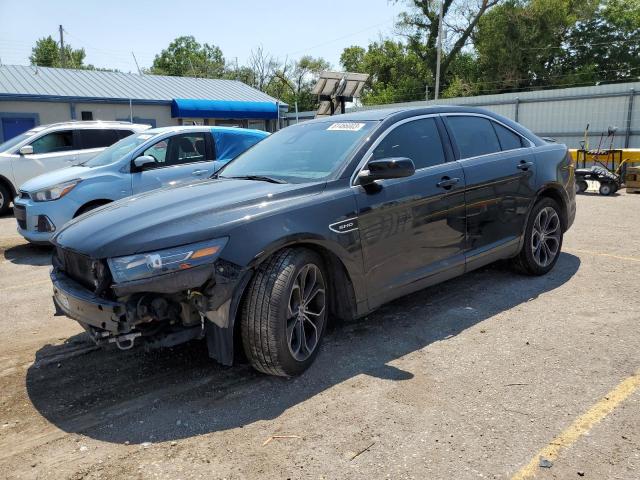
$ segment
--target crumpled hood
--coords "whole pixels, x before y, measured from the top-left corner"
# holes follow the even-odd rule
[[[296,204],[296,198],[322,192],[325,183],[307,184],[275,184],[266,182],[235,179],[216,179],[156,190],[126,198],[89,212],[66,224],[52,240],[55,244],[95,258],[103,258],[127,255],[177,246],[220,237],[232,235],[233,230],[246,224],[252,217],[266,215]]]
[[[20,190],[28,192],[34,192],[65,182],[79,178],[86,178],[90,174],[92,169],[81,166],[74,166],[57,170],[40,175],[29,180],[20,186]]]

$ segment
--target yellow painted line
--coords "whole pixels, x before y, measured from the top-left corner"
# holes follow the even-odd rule
[[[43,280],[32,282],[28,284],[17,285],[13,285],[5,287],[2,288],[3,291],[14,289],[26,289],[33,286],[42,284],[49,283],[52,281],[48,279],[47,280]]]
[[[571,252],[600,256],[618,259],[621,260],[636,262],[640,262],[640,258],[636,257],[622,256],[611,254],[593,251],[576,249],[568,249],[564,251]]]
[[[640,370],[633,375],[624,380],[608,393],[589,410],[577,419],[565,430],[557,436],[545,447],[534,456],[531,461],[513,476],[511,480],[522,480],[534,478],[539,469],[540,456],[551,461],[556,460],[562,450],[568,448],[591,429],[594,425],[601,421],[621,403],[633,393],[640,388]]]

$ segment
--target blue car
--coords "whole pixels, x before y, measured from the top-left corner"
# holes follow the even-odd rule
[[[18,198],[14,199],[14,213],[18,223],[18,232],[31,243],[47,244],[54,232],[71,219],[97,207],[125,197],[170,185],[189,179],[208,178],[226,163],[266,137],[268,133],[256,130],[220,127],[186,127],[182,126],[151,129],[122,139],[83,164],[55,171],[33,178],[21,186]]]

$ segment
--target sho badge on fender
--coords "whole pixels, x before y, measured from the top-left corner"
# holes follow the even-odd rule
[[[329,229],[337,233],[345,233],[353,231],[358,229],[358,221],[356,217],[344,220],[329,225]]]

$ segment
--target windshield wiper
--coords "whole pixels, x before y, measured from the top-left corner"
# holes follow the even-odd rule
[[[279,184],[283,184],[288,183],[281,179],[263,175],[254,175],[232,176],[228,176],[230,177],[220,175],[218,178],[237,179],[253,180],[258,181],[262,181]]]

